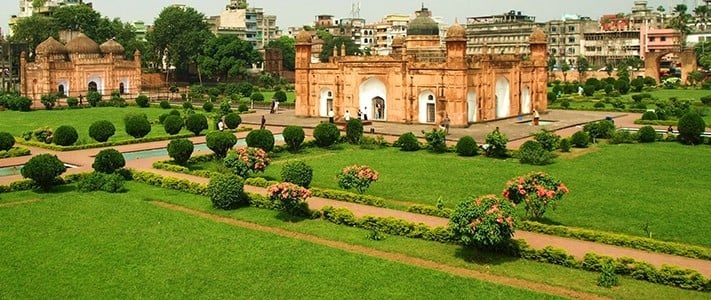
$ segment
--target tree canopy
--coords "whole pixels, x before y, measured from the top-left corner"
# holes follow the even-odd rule
[[[262,61],[260,53],[254,49],[250,42],[242,40],[235,36],[229,35],[212,36],[204,46],[202,53],[197,59],[198,64],[202,73],[207,76],[219,81],[227,77],[231,78],[240,77],[246,75],[252,64]]]
[[[283,65],[286,70],[295,71],[295,40],[288,36],[282,36],[275,40],[269,42],[266,47],[268,49],[281,49],[283,57]]]
[[[204,44],[208,41],[212,35],[207,24],[203,21],[204,15],[198,12],[194,8],[188,7],[184,9],[170,6],[163,9],[154,23],[154,30],[147,34],[147,39],[155,52],[155,57],[165,57],[167,62],[171,65],[175,66],[178,72],[186,72],[190,63],[195,63]]]
[[[341,47],[345,46],[347,55],[351,55],[362,54],[359,48],[351,38],[347,36],[334,36],[324,30],[320,30],[316,32],[320,39],[324,40],[323,48],[320,54],[320,60],[326,63],[333,54],[334,47],[338,48],[338,55],[340,55],[340,51]]]

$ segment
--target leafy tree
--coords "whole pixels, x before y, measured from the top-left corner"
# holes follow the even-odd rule
[[[553,71],[557,62],[556,58],[555,58],[554,54],[551,53],[548,58],[547,65],[548,71]]]
[[[58,40],[58,33],[56,21],[52,18],[39,15],[33,15],[26,18],[20,18],[13,27],[14,34],[8,38],[11,43],[26,43],[30,51],[33,52],[36,47],[50,36]]]
[[[705,69],[711,69],[711,41],[702,41],[693,46],[697,57],[697,61],[699,65]]]
[[[163,9],[154,23],[154,30],[148,33],[146,37],[151,46],[155,52],[156,57],[165,57],[168,64],[175,66],[178,73],[186,73],[189,65],[195,63],[197,58],[201,53],[200,51],[209,40],[212,35],[209,30],[208,26],[204,21],[204,15],[200,13],[193,8],[189,7],[185,9],[171,6]]]
[[[324,40],[323,48],[320,54],[320,58],[322,62],[327,62],[333,54],[334,47],[338,48],[338,55],[340,55],[340,51],[341,47],[345,46],[347,55],[351,55],[362,54],[359,48],[352,39],[348,36],[334,36],[327,32],[323,30],[319,30],[317,34],[320,38]]]
[[[24,166],[21,170],[21,173],[24,178],[28,178],[34,181],[39,187],[45,191],[47,191],[55,184],[57,177],[66,171],[66,168],[62,162],[58,159],[56,155],[48,154],[39,154],[39,155],[32,157]]]
[[[87,5],[70,5],[60,7],[53,11],[52,16],[56,21],[59,30],[66,30],[81,31],[89,37],[93,39],[97,39],[97,31],[99,22],[101,18],[101,14],[96,11],[91,7]]]
[[[295,69],[295,40],[290,37],[285,35],[275,40],[270,41],[266,46],[267,49],[282,49],[283,65],[284,69],[292,71],[296,70]]]
[[[689,72],[687,77],[690,85],[693,86],[697,86],[698,84],[699,83],[703,81],[705,77],[706,76],[697,70],[693,70],[695,71]]]
[[[576,63],[576,67],[580,75],[581,82],[583,78],[584,78],[587,71],[590,66],[590,65],[587,59],[583,56],[579,56],[577,59]]]
[[[568,63],[564,61],[562,65],[561,66],[561,71],[563,72],[564,82],[567,82],[567,72],[571,70],[571,66]]]
[[[688,8],[685,4],[677,4],[673,10],[674,17],[671,19],[667,25],[670,28],[678,30],[682,33],[682,43],[684,43],[687,34],[691,32],[691,29],[689,25],[691,21],[692,16],[687,12]]]
[[[709,14],[710,16],[711,11],[708,6],[704,5],[698,5],[693,11],[695,24],[698,28],[698,29],[703,31],[707,29],[707,24],[709,21]]]
[[[225,78],[234,78],[246,76],[251,65],[262,60],[260,53],[254,49],[251,43],[232,35],[222,35],[211,37],[204,46],[202,54],[198,56],[197,61],[201,71],[205,75],[218,81],[218,82]]]

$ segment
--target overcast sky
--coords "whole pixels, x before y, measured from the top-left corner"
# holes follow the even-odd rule
[[[430,0],[423,3],[437,16],[441,16],[446,23],[452,24],[456,17],[461,24],[467,17],[499,14],[512,10],[521,11],[525,14],[535,16],[537,21],[543,22],[554,19],[558,19],[565,14],[577,14],[597,19],[600,15],[620,12],[629,13],[633,4],[633,0],[436,0]],[[126,22],[142,20],[151,25],[163,8],[171,4],[178,3],[191,6],[207,16],[218,15],[230,0],[84,0],[94,3],[94,7],[104,16],[111,18],[117,17]],[[248,0],[250,6],[263,8],[267,14],[277,15],[277,24],[283,29],[292,26],[299,26],[312,23],[316,14],[329,14],[338,17],[349,17],[351,13],[351,4],[359,1],[355,0]],[[360,16],[368,22],[376,21],[388,14],[411,14],[421,6],[424,1],[400,0],[361,0]],[[19,13],[18,0],[0,0],[0,14],[2,31],[6,33],[7,21],[11,15]],[[698,0],[649,0],[649,6],[655,8],[661,5],[669,7],[682,2],[693,8]]]

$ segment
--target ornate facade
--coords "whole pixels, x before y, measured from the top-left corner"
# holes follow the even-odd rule
[[[296,115],[308,117],[325,117],[332,108],[336,116],[343,116],[347,110],[354,117],[359,109],[367,114],[369,120],[405,123],[438,124],[447,114],[453,126],[467,126],[472,123],[511,117],[531,113],[533,109],[544,112],[547,107],[546,70],[547,48],[546,36],[539,27],[529,37],[531,55],[515,54],[494,54],[489,51],[476,55],[467,55],[467,31],[459,24],[452,25],[447,32],[445,47],[441,46],[438,25],[423,12],[409,24],[407,38],[399,38],[393,41],[393,53],[388,56],[345,56],[345,49],[334,49],[334,56],[326,63],[312,62],[312,39],[308,32],[303,31],[296,36]]]
[[[78,97],[86,95],[88,91],[95,91],[104,95],[116,91],[122,94],[134,95],[139,93],[141,89],[141,55],[137,50],[134,54],[134,60],[125,60],[124,55],[124,47],[112,39],[100,45],[83,34],[79,34],[65,45],[51,37],[38,45],[35,51],[35,62],[26,61],[25,54],[21,55],[21,94],[34,100],[39,100],[42,95],[53,93],[60,93],[70,97]]]

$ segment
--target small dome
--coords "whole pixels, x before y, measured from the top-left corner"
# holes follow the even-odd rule
[[[99,45],[95,42],[82,33],[79,33],[78,36],[73,39],[66,44],[67,51],[71,54],[77,53],[82,54],[97,54],[101,52]]]
[[[115,39],[110,39],[104,43],[99,46],[102,53],[106,54],[123,55],[125,50],[123,46],[119,43],[114,40]]]
[[[62,54],[66,54],[67,50],[65,46],[61,43],[52,37],[50,37],[41,43],[36,47],[35,52],[38,55],[43,55]]]
[[[401,36],[396,36],[392,41],[392,46],[395,47],[402,47],[404,44],[406,40],[405,37]]]
[[[305,30],[301,30],[296,36],[295,39],[296,43],[311,43],[312,36],[309,32]]]
[[[408,27],[407,32],[407,36],[416,35],[420,36],[427,35],[439,35],[439,25],[431,18],[426,13],[427,9],[423,7],[423,9],[416,18],[411,21]]]
[[[466,39],[466,32],[465,28],[461,25],[455,22],[455,24],[449,27],[447,31],[447,35],[446,38],[449,39]]]
[[[546,44],[547,42],[547,37],[546,35],[540,27],[536,27],[533,31],[529,38],[529,43],[532,44]]]

